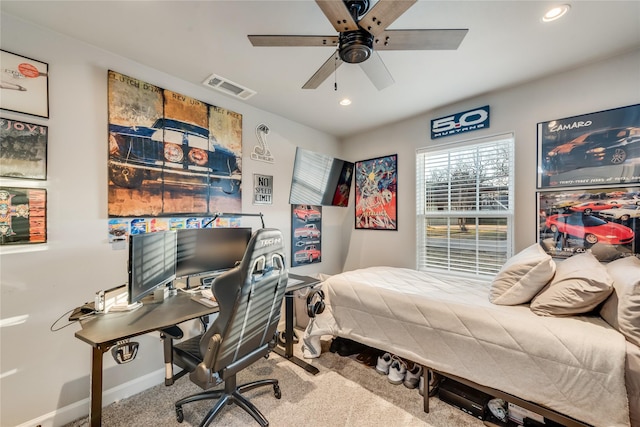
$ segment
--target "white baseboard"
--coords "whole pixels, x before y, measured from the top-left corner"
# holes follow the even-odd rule
[[[59,427],[78,419],[88,415],[90,406],[90,399],[86,398],[21,424],[16,427]],[[149,388],[164,382],[165,376],[165,369],[160,369],[102,392],[102,406],[104,407],[113,403],[141,392]]]

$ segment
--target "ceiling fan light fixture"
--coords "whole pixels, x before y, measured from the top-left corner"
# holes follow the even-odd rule
[[[339,56],[345,62],[355,64],[363,62],[371,56],[373,49],[373,36],[369,33],[363,30],[347,31],[340,34]]]
[[[562,17],[568,12],[570,8],[570,4],[563,4],[565,5],[555,6],[550,9],[544,14],[542,18],[543,22],[551,22],[556,20]]]

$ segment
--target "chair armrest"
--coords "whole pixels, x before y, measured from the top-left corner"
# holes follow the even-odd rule
[[[222,340],[220,334],[214,334],[209,341],[208,347],[202,362],[198,364],[194,371],[190,375],[191,380],[202,388],[207,389],[220,383],[221,381],[216,371],[214,371],[214,364],[216,360],[216,356]]]
[[[160,330],[160,333],[163,334],[172,339],[182,339],[184,335],[183,331],[177,326],[174,325]]]

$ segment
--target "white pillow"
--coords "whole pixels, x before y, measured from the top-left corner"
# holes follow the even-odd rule
[[[557,264],[555,276],[549,285],[533,298],[530,307],[535,314],[545,316],[565,316],[586,313],[592,310],[609,297],[613,290],[613,282],[607,271],[606,267],[602,264],[589,252],[571,256],[571,257]]]
[[[502,305],[515,305],[527,303],[552,279],[556,270],[556,266],[551,256],[546,253],[539,244],[535,243],[512,257],[505,263],[492,282],[489,298],[492,303]]]
[[[610,262],[607,266],[607,270],[613,281],[614,292],[605,302],[600,311],[601,316],[612,326],[622,333],[626,337],[628,341],[640,346],[640,259],[634,256],[630,256]]]

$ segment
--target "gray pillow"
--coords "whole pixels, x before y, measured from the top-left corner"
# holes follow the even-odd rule
[[[527,303],[553,278],[556,268],[555,263],[550,255],[545,252],[539,244],[535,243],[512,257],[505,263],[492,282],[489,298],[492,303],[502,305],[515,305]]]
[[[609,297],[613,290],[613,282],[607,271],[606,267],[597,260],[590,252],[579,254],[557,263],[556,273],[551,283],[533,298],[530,307],[535,314],[545,316],[567,316],[586,313],[592,310]]]
[[[607,270],[613,281],[614,292],[605,302],[600,311],[601,316],[612,326],[622,333],[626,337],[628,341],[640,346],[640,259],[634,256],[630,256],[610,262],[607,266]]]

